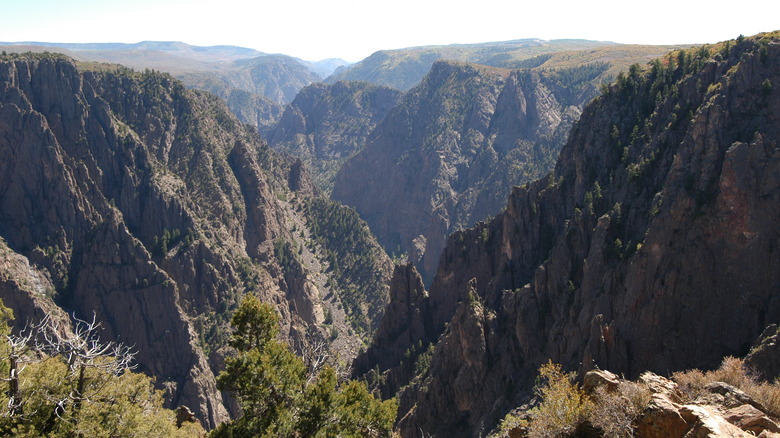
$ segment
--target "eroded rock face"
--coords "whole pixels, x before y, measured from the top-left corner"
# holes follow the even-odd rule
[[[384,394],[394,394],[400,389],[400,385],[409,381],[414,375],[415,370],[412,352],[417,354],[432,342],[431,335],[430,318],[431,310],[428,305],[426,292],[420,276],[412,264],[396,266],[392,277],[390,290],[393,294],[374,337],[375,343],[353,363],[353,372],[357,375],[365,375],[376,368],[382,370],[385,374],[381,388]]]
[[[13,56],[0,60],[0,230],[2,257],[0,265],[0,296],[15,312],[18,324],[61,309],[78,318],[90,319],[94,311],[106,338],[135,346],[140,370],[156,377],[171,406],[187,405],[207,428],[229,419],[225,401],[216,387],[215,375],[223,364],[230,313],[245,293],[253,293],[278,308],[284,336],[298,346],[311,336],[324,336],[321,293],[312,279],[317,273],[303,268],[292,276],[284,272],[273,247],[278,240],[301,244],[307,222],[291,204],[294,197],[318,195],[304,166],[269,150],[255,132],[241,125],[220,101],[206,93],[186,90],[180,82],[160,73],[80,72],[70,60],[49,56],[26,58]],[[368,252],[379,250],[375,243],[364,246]],[[299,228],[294,236],[289,223]]]
[[[425,385],[412,386],[400,396],[406,403],[399,429],[409,437],[420,432],[451,436],[475,436],[528,396],[538,367],[549,359],[582,372],[597,366],[631,377],[647,369],[666,373],[681,369],[714,367],[725,355],[743,355],[766,325],[780,320],[777,286],[780,282],[780,230],[777,219],[780,208],[780,101],[774,85],[780,81],[780,45],[772,39],[742,41],[712,58],[691,52],[683,65],[648,67],[648,73],[632,72],[586,108],[551,174],[527,186],[513,188],[506,211],[489,222],[450,236],[429,293],[434,332],[441,333]],[[476,333],[473,318],[464,318],[461,309],[472,291],[491,321],[468,349],[452,337],[458,333]],[[473,398],[466,405],[450,392],[456,387]],[[477,379],[466,385],[464,368]]]
[[[387,250],[407,253],[428,284],[432,280],[448,235],[453,231],[466,227],[497,213],[505,204],[511,186],[529,181],[542,175],[550,169],[569,129],[579,115],[585,97],[574,98],[562,92],[550,80],[536,73],[498,69],[460,63],[439,61],[433,67],[421,84],[408,92],[380,123],[368,139],[365,149],[345,163],[336,177],[332,198],[355,207]]]
[[[370,133],[398,101],[403,93],[394,89],[370,84],[366,82],[338,82],[331,85],[316,83],[303,88],[286,108],[278,122],[268,134],[268,141],[272,148],[286,152],[301,159],[312,170],[314,182],[328,194],[332,190],[336,173],[344,162],[364,148]]]

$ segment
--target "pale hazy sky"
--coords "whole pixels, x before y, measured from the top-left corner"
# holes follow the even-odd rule
[[[484,0],[392,0],[383,2],[346,0],[218,0],[0,0],[0,41],[97,42],[181,41],[193,45],[237,45],[271,53],[282,53],[310,60],[338,57],[355,62],[378,50],[424,45],[497,41],[525,38],[559,39],[575,38],[626,43],[660,44],[709,43],[780,29],[780,0],[707,1],[663,0],[639,2],[627,0],[548,0],[526,1]]]

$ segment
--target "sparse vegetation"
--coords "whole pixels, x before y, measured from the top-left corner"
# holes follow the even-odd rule
[[[690,370],[673,374],[672,378],[679,386],[687,401],[692,401],[706,393],[705,387],[709,384],[715,382],[725,382],[743,391],[767,409],[773,416],[780,416],[780,382],[776,381],[770,382],[762,382],[745,367],[743,359],[732,357],[725,357],[719,368],[713,371],[705,372],[698,370]]]
[[[634,436],[634,426],[636,421],[650,401],[651,393],[646,386],[640,383],[625,381],[620,381],[617,388],[613,390],[608,389],[605,385],[599,386],[595,391],[591,398],[593,402],[592,407],[587,416],[589,423],[601,431],[604,438],[629,438]]]
[[[349,321],[354,330],[359,333],[365,333],[378,323],[386,300],[387,288],[386,282],[389,277],[390,261],[376,242],[367,226],[353,209],[322,198],[310,198],[303,203],[303,211],[306,217],[314,240],[324,252],[324,256],[330,267],[330,284],[344,306]]]
[[[3,411],[0,417],[0,432],[3,436],[48,437],[112,436],[133,437],[198,437],[206,434],[198,423],[186,422],[177,427],[175,413],[163,407],[163,392],[155,390],[151,378],[132,371],[135,353],[125,345],[99,341],[98,335],[99,324],[94,321],[78,321],[72,331],[63,327],[53,319],[47,318],[17,334],[12,334],[7,324],[13,319],[12,312],[0,303],[0,368],[4,390],[0,395]]]
[[[559,364],[549,361],[540,367],[537,382],[534,390],[541,400],[540,404],[531,411],[531,420],[528,427],[528,437],[533,438],[558,438],[572,435],[586,419],[593,406],[592,402],[585,394],[578,384],[573,382],[574,374],[564,372]]]
[[[535,391],[540,403],[529,411],[511,411],[502,421],[492,437],[575,437],[587,429],[592,436],[608,438],[629,438],[635,436],[637,424],[651,401],[652,391],[643,383],[619,379],[614,386],[600,385],[587,394],[573,381],[574,375],[562,371],[561,366],[550,361],[540,367]],[[673,373],[672,379],[678,386],[684,404],[696,403],[711,392],[706,387],[714,382],[724,382],[744,392],[773,416],[780,414],[780,382],[761,382],[746,368],[742,359],[726,356],[718,369],[706,372],[697,369]]]

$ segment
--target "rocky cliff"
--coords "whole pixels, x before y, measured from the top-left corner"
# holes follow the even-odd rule
[[[74,317],[88,318],[94,313],[102,325],[106,339],[121,341],[135,347],[140,369],[156,377],[171,406],[188,405],[209,428],[228,418],[228,404],[216,388],[214,376],[223,364],[229,315],[243,294],[252,293],[275,305],[281,316],[283,336],[299,348],[312,340],[329,339],[335,354],[347,360],[356,352],[360,342],[341,307],[342,288],[354,296],[366,295],[378,303],[386,299],[385,279],[389,276],[389,261],[370,235],[357,236],[356,253],[374,261],[374,280],[355,285],[339,278],[328,282],[326,244],[313,241],[310,229],[316,224],[301,213],[302,205],[318,197],[304,166],[269,149],[252,130],[241,124],[218,99],[206,93],[189,90],[168,75],[153,72],[137,73],[121,68],[114,72],[79,71],[73,62],[60,56],[31,55],[5,55],[0,64],[0,235],[4,240],[0,249],[0,296],[15,312],[19,326],[45,313],[66,311]],[[293,254],[279,248],[297,248]],[[363,318],[379,318],[380,312]],[[332,314],[327,326],[324,314]]]
[[[216,90],[226,102],[229,109],[243,122],[255,126],[263,137],[267,137],[268,133],[275,125],[283,113],[284,107],[261,95],[238,89],[227,88],[222,91]]]
[[[267,138],[271,147],[301,158],[313,174],[313,179],[326,193],[331,191],[336,173],[346,160],[362,150],[370,133],[401,97],[401,92],[393,89],[362,82],[338,82],[332,85],[320,83],[310,85],[302,89],[285,111]]]
[[[499,212],[506,200],[510,187],[541,176],[551,167],[569,129],[579,115],[581,103],[591,96],[577,95],[548,76],[526,70],[513,71],[466,64],[440,61],[436,63],[423,82],[404,96],[372,133],[364,149],[344,164],[336,177],[332,198],[355,207],[387,249],[392,252],[407,254],[426,280],[431,281],[448,234]]]
[[[414,337],[438,340],[428,366],[412,380],[407,374],[395,386],[411,383],[401,393],[400,429],[404,435],[478,436],[490,429],[504,413],[528,399],[537,367],[551,358],[568,369],[583,372],[596,366],[634,377],[646,369],[662,373],[691,368],[714,368],[724,355],[743,355],[767,325],[780,321],[780,264],[778,220],[780,212],[780,101],[776,85],[780,79],[780,35],[774,33],[670,55],[643,68],[635,65],[584,110],[551,174],[535,182],[512,190],[506,210],[494,219],[449,237],[428,297],[412,306],[407,294],[393,289],[391,305],[428,309],[423,332]],[[374,368],[387,381],[399,380],[391,366],[401,361],[382,356],[382,345],[373,345],[381,351],[358,359],[365,369]],[[385,338],[403,329],[384,321],[376,339]],[[387,353],[395,355],[404,348],[393,345]]]

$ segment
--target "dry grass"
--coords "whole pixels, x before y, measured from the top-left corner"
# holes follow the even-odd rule
[[[588,419],[593,426],[601,430],[605,438],[628,438],[634,436],[634,423],[651,400],[651,392],[644,384],[627,381],[621,381],[616,390],[609,391],[606,386],[601,386],[596,389],[592,397],[594,404],[588,415]]]
[[[764,407],[771,416],[780,417],[780,384],[776,381],[771,383],[759,381],[753,372],[746,368],[742,359],[731,357],[725,357],[720,368],[705,373],[699,370],[691,370],[683,372],[674,373],[671,378],[677,383],[688,401],[692,401],[704,394],[706,385],[715,382],[725,382],[743,391]]]
[[[706,392],[705,387],[710,381],[703,371],[696,369],[686,371],[673,373],[672,379],[676,382],[686,401],[693,401],[702,395]]]
[[[621,380],[616,389],[609,390],[605,385],[598,388],[589,396],[573,381],[574,374],[563,372],[560,365],[549,362],[540,367],[535,391],[542,401],[529,412],[530,420],[527,424],[524,415],[508,414],[493,436],[498,437],[522,436],[527,431],[528,438],[557,438],[577,436],[583,430],[591,426],[605,438],[626,438],[635,436],[635,423],[649,404],[652,394],[648,387],[641,383]],[[674,373],[671,378],[678,384],[684,403],[689,403],[708,393],[706,386],[714,382],[725,382],[743,391],[764,407],[767,414],[780,418],[780,382],[767,383],[759,381],[751,371],[746,368],[742,359],[726,357],[718,369],[706,372],[697,369]]]
[[[490,435],[489,438],[517,438],[525,436],[527,435],[528,421],[520,416],[513,413],[508,413],[501,422],[496,432]]]

